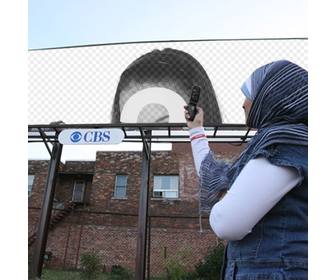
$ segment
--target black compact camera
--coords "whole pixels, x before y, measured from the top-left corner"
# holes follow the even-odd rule
[[[191,91],[191,95],[190,100],[187,106],[186,110],[188,111],[189,115],[190,116],[188,120],[191,121],[193,121],[197,112],[197,105],[199,98],[201,90],[201,88],[200,87],[195,85],[195,86],[192,87]]]

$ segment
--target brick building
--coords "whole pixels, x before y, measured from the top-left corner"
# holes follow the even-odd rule
[[[64,268],[79,268],[80,257],[82,253],[93,250],[101,256],[105,269],[110,270],[113,265],[121,265],[134,271],[137,236],[138,207],[141,179],[142,152],[97,152],[95,161],[69,161],[60,166],[57,181],[51,222],[46,251],[51,253],[49,262],[49,266]],[[174,258],[181,254],[185,254],[185,264],[191,268],[203,258],[211,247],[215,246],[219,241],[210,229],[207,217],[202,218],[202,231],[200,231],[198,209],[198,180],[195,172],[190,145],[186,144],[173,144],[172,151],[164,151],[152,152],[150,183],[149,213],[150,219],[150,267],[151,275],[158,275],[163,271],[165,259],[170,257]],[[48,161],[31,160],[28,167],[29,177],[29,222],[30,252],[34,246],[34,233],[37,227],[48,168]],[[235,146],[228,144],[209,144],[219,158],[229,160],[238,155],[243,146]]]

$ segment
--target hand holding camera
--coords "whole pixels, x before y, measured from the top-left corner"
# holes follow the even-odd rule
[[[203,126],[203,110],[199,107],[197,107],[198,100],[200,95],[201,89],[199,86],[193,86],[191,91],[191,95],[190,100],[188,104],[184,106],[185,112],[184,112],[188,127],[191,129],[192,128]]]

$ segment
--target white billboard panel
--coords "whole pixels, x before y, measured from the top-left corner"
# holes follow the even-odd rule
[[[195,83],[201,83],[204,75],[209,82],[203,92],[203,98],[200,105],[206,108],[205,113],[210,123],[244,123],[244,115],[241,105],[244,98],[240,90],[240,86],[253,70],[264,64],[281,59],[287,59],[307,69],[307,39],[269,39],[267,40],[238,40],[171,42],[117,44],[38,50],[29,51],[29,109],[28,124],[47,124],[57,121],[62,121],[67,124],[128,123],[149,123],[153,122],[172,123],[185,122],[183,115],[183,106],[188,100],[188,87]],[[155,67],[150,61],[150,54],[157,53],[153,50],[163,51],[156,58]],[[166,54],[167,49],[183,55],[173,57],[175,64]],[[147,61],[142,60],[145,66],[136,67],[140,57],[146,57]],[[183,60],[188,57],[194,62],[193,67]],[[158,71],[164,72],[162,76]],[[169,71],[173,71],[170,76]]]

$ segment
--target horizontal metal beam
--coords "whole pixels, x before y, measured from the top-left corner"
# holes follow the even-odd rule
[[[174,143],[189,143],[190,141],[190,140],[186,138],[187,139],[173,140],[175,139],[161,140],[151,139],[151,142],[156,144],[159,143],[165,144]],[[236,143],[241,143],[242,140],[233,140],[229,138],[224,140],[213,138],[209,138],[209,142],[212,143],[227,143],[231,144]],[[123,143],[142,143],[142,141],[141,139],[137,139],[131,140],[133,139],[127,139],[129,140],[124,140]],[[43,143],[42,139],[41,141],[28,141],[28,143]],[[57,143],[57,141],[48,141],[48,143]],[[241,138],[239,137],[234,137],[237,138]],[[250,139],[250,137],[246,138],[249,139]],[[215,139],[216,140],[211,140],[211,139]]]
[[[38,128],[43,128],[52,130],[57,128],[61,129],[70,128],[126,128],[124,129],[131,128],[136,128],[140,129],[141,128],[145,130],[155,128],[167,129],[168,127],[173,128],[184,128],[188,129],[187,123],[146,123],[142,124],[136,123],[122,123],[118,124],[104,123],[99,124],[40,124],[28,125],[28,130],[34,129],[38,130]],[[208,123],[204,123],[203,127],[210,127],[214,128],[216,127],[231,130],[237,130],[246,129],[246,125],[242,124],[229,123],[229,124]]]
[[[125,137],[123,143],[139,143],[149,139],[153,143],[177,143],[190,142],[188,130],[186,123],[157,123],[139,124],[133,123],[111,124],[74,124],[54,123],[49,125],[28,125],[28,143],[41,143],[39,142],[57,143],[57,134],[64,129],[85,129],[114,128],[119,128],[123,130]],[[212,124],[206,123],[204,126],[209,142],[222,143],[240,143],[242,138],[243,139],[248,128],[242,124]],[[143,133],[145,131],[152,131],[152,133],[148,135]],[[254,135],[246,137],[248,139]]]

